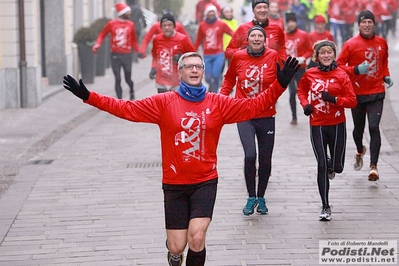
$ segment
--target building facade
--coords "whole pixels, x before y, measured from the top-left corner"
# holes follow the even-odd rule
[[[115,18],[114,4],[122,0],[0,0],[0,110],[11,108],[31,108],[39,106],[45,96],[43,87],[53,86],[59,88],[62,83],[62,77],[68,73],[79,77],[79,70],[76,44],[72,42],[74,34],[80,27],[90,25],[94,20],[104,17]],[[151,0],[144,0],[139,2],[144,6],[151,6]]]

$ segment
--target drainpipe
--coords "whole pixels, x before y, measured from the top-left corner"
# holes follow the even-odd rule
[[[18,0],[19,24],[19,46],[20,60],[19,64],[20,76],[20,107],[25,108],[23,107],[28,107],[27,84],[27,65],[26,58],[25,35],[24,8],[24,4],[23,0]]]

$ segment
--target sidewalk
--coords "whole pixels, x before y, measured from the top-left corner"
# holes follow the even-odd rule
[[[2,176],[9,180],[6,192],[0,199],[0,266],[29,265],[166,265],[165,240],[159,135],[157,125],[127,122],[88,106],[65,90],[45,99],[42,105],[34,109],[10,109],[0,112],[0,158]],[[352,127],[350,113],[347,113],[348,142],[345,170],[331,182],[330,201],[333,206],[333,219],[329,222],[318,222],[320,201],[316,181],[316,163],[309,139],[308,118],[299,114],[298,126],[290,126],[290,110],[286,91],[277,103],[276,139],[273,157],[273,169],[266,195],[269,212],[266,216],[255,215],[248,218],[242,217],[241,212],[247,198],[242,167],[242,150],[235,125],[226,125],[222,132],[218,152],[220,181],[214,216],[207,237],[207,266],[235,265],[318,265],[319,240],[343,239],[352,240],[397,240],[399,236],[399,186],[397,180],[399,173],[399,157],[384,133],[379,166],[381,181],[367,182],[367,166],[355,173],[351,166],[355,150],[351,134]],[[149,80],[150,58],[146,57],[140,64],[135,64],[133,72],[137,99],[156,93],[154,82]],[[88,89],[114,96],[112,73],[108,69],[105,77],[97,77],[94,84],[87,84]],[[383,114],[392,119],[398,116],[398,80],[389,92],[391,111]],[[392,53],[390,58],[392,77],[399,76],[397,56]],[[385,124],[395,125],[389,119]],[[363,159],[369,161],[368,152]],[[127,98],[127,88],[124,84],[124,91]]]

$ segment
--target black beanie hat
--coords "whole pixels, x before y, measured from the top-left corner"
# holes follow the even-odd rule
[[[288,12],[288,14],[287,12],[285,16],[285,20],[286,22],[290,21],[294,21],[297,22],[296,14],[292,12]]]
[[[254,9],[257,4],[264,3],[268,5],[269,7],[269,0],[253,0],[252,3],[252,9]]]
[[[166,14],[165,14],[162,16],[160,22],[162,26],[163,21],[164,22],[167,21],[171,21],[174,25],[175,26],[176,26],[175,19],[173,15],[168,13]]]
[[[265,38],[266,38],[266,33],[263,27],[259,26],[260,25],[256,25],[252,27],[248,30],[247,37],[248,38],[251,32],[255,30],[258,30],[262,32]]]
[[[363,11],[359,13],[358,18],[358,23],[359,25],[361,21],[365,19],[371,19],[375,25],[375,19],[374,15],[371,11],[367,10],[365,11]]]

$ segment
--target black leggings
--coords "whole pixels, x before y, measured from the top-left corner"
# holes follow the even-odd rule
[[[247,190],[250,197],[264,197],[268,182],[271,172],[272,154],[274,146],[275,132],[275,117],[269,117],[263,118],[254,119],[243,122],[237,123],[237,126],[240,138],[244,151],[244,172]],[[256,150],[255,135],[258,143],[259,160],[258,161],[259,166],[258,175],[258,188],[256,193],[256,160],[257,154]]]
[[[121,67],[122,69],[123,67],[125,80],[129,87],[129,92],[132,93],[134,92],[133,86],[133,82],[131,78],[132,72],[132,53],[126,54],[111,53],[111,64],[112,68],[115,78],[115,89],[117,96],[118,99],[122,98],[121,77]]]
[[[374,165],[377,166],[380,151],[381,143],[381,137],[379,127],[380,122],[383,110],[383,98],[375,101],[364,103],[359,103],[356,107],[352,109],[352,116],[354,124],[353,137],[357,150],[360,154],[363,150],[363,136],[365,127],[366,119],[366,114],[368,120],[370,139],[370,165]]]
[[[317,162],[317,181],[323,207],[329,207],[329,202],[328,198],[329,190],[328,168],[337,173],[342,173],[344,166],[346,143],[347,136],[346,133],[346,122],[340,123],[342,124],[327,126],[310,126],[310,137],[313,149]],[[326,159],[328,158],[327,145],[328,147],[330,156],[330,160]]]

